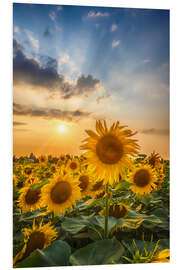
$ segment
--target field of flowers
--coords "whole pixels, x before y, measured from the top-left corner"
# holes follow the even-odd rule
[[[88,136],[80,148],[84,150],[82,156],[59,155],[59,157],[47,156],[36,157],[35,155],[25,156],[19,158],[13,157],[13,261],[14,267],[37,267],[83,265],[118,264],[169,262],[169,161],[161,158],[158,153],[153,152],[148,156],[139,153],[139,146],[137,140],[133,139],[135,133],[118,123],[114,123],[109,129],[104,122],[96,121],[96,131],[86,130]]]

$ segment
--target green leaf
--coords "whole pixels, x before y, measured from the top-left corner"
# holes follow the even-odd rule
[[[34,190],[39,190],[40,189],[45,185],[51,182],[49,180],[45,180],[37,184],[32,186],[31,189]]]
[[[89,216],[82,216],[70,218],[65,218],[63,222],[62,223],[62,228],[66,231],[72,234],[75,234],[79,232],[83,229],[89,225],[90,225],[90,221],[88,220],[93,216],[91,215]]]
[[[40,210],[36,210],[32,212],[28,212],[20,216],[19,221],[20,222],[28,221],[33,219],[42,215],[44,215],[44,211],[43,211],[44,209]]]
[[[100,227],[104,230],[105,225],[104,224],[104,216],[97,215],[95,216],[91,219],[91,222],[95,225]],[[111,215],[108,219],[108,234],[112,229],[113,227],[117,225],[117,221],[118,221],[115,217],[111,217]]]
[[[116,187],[116,190],[121,189],[119,190],[124,190],[129,189],[130,186],[134,184],[127,181],[123,180],[122,179]]]
[[[40,250],[38,249],[31,253],[32,254],[21,262],[16,265],[16,267],[20,268],[25,267],[37,267],[60,266],[65,266],[69,265],[69,258],[71,253],[71,249],[69,245],[66,242],[59,240],[56,241],[51,244],[51,245],[46,248],[42,250]]]
[[[162,223],[162,222],[159,218],[154,215],[149,215],[149,216],[144,214],[136,213],[135,211],[129,210],[128,212],[128,216],[127,214],[126,219],[135,220],[135,219],[140,220],[144,219],[142,220],[153,223]]]
[[[74,253],[70,256],[70,261],[72,265],[98,265],[111,264],[116,262],[122,255],[124,251],[124,249],[120,242],[115,239],[110,239],[112,240],[103,240],[97,241],[94,243],[90,244],[85,247],[79,249]]]

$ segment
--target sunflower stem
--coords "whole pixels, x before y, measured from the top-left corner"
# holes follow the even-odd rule
[[[109,183],[107,183],[105,189],[105,206],[104,217],[105,223],[104,234],[104,238],[107,239],[108,239],[108,225],[109,209]]]

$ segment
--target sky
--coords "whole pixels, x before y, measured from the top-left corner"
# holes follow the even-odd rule
[[[167,10],[77,6],[28,4],[15,4],[13,6],[13,144],[14,154],[18,156],[33,153],[37,155],[46,154],[58,155],[67,153],[75,155],[81,154],[80,147],[82,140],[86,137],[85,129],[95,129],[95,120],[106,120],[109,125],[117,121],[133,130],[138,132],[136,138],[141,148],[140,153],[150,154],[155,149],[164,159],[169,159],[169,11]]]

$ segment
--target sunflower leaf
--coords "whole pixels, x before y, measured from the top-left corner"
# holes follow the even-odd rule
[[[100,240],[88,245],[85,247],[79,249],[70,256],[70,263],[73,265],[97,265],[108,264],[112,264],[119,260],[122,255],[124,251],[124,249],[120,242],[115,239],[110,239],[112,240]]]
[[[31,189],[34,190],[39,190],[40,189],[45,185],[51,182],[49,180],[45,180],[37,184],[32,186]]]
[[[66,242],[59,240],[56,241],[51,244],[51,245],[46,248],[42,250],[40,250],[38,249],[31,253],[32,254],[21,262],[16,265],[17,268],[28,267],[37,267],[60,266],[65,266],[69,265],[69,258],[71,253],[71,249],[69,245]]]

